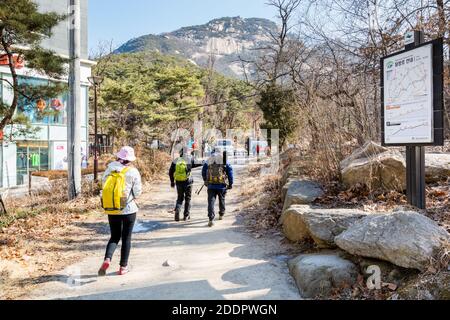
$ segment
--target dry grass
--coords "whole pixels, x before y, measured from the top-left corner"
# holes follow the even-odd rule
[[[6,228],[12,224],[39,216],[46,213],[58,214],[62,213],[69,214],[81,214],[93,209],[99,209],[99,202],[96,197],[99,191],[99,186],[92,182],[84,181],[82,188],[83,192],[80,198],[74,201],[67,202],[67,180],[56,180],[51,182],[49,188],[44,188],[37,192],[33,192],[31,196],[17,198],[11,197],[5,200],[5,203],[8,213],[4,215],[0,216],[0,234],[4,232]]]
[[[0,281],[3,285],[2,293],[0,298],[9,299],[20,297],[23,292],[23,286],[16,281],[42,276],[49,272],[59,270],[67,264],[75,262],[80,256],[77,246],[72,243],[74,238],[85,237],[85,242],[94,235],[92,231],[77,226],[93,215],[100,217],[100,204],[98,199],[95,195],[98,188],[93,183],[83,182],[83,196],[76,200],[68,202],[66,193],[67,185],[64,181],[57,180],[52,183],[49,189],[28,197],[20,198],[10,198],[5,201],[9,213],[0,217]],[[81,241],[78,246],[82,245]]]
[[[151,182],[163,175],[168,171],[171,161],[170,155],[166,153],[157,150],[145,149],[136,149],[137,160],[134,164],[139,171],[141,175],[144,182]]]
[[[442,271],[449,271],[448,269],[450,266],[450,241],[445,241],[444,243],[443,241],[441,248],[437,254],[436,253],[435,258],[430,261],[430,266],[427,271],[433,274]]]
[[[41,171],[32,173],[33,176],[42,177],[49,179],[51,181],[61,179],[66,179],[68,175],[66,170],[50,170],[48,171]],[[82,174],[83,176],[88,175],[90,175],[94,173],[94,168],[88,168],[82,170]],[[105,165],[100,165],[98,169],[99,172],[103,172],[107,169]]]
[[[267,233],[277,231],[278,225],[282,207],[280,192],[280,178],[275,175],[261,177],[261,167],[257,166],[249,167],[248,172],[244,179],[247,187],[241,191],[241,201],[244,205],[241,209],[241,214],[247,227],[254,233],[257,238]]]

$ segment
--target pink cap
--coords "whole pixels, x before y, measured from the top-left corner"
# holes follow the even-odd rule
[[[134,162],[132,161],[136,161],[135,153],[133,148],[129,147],[123,147],[117,155],[118,158],[122,160]]]

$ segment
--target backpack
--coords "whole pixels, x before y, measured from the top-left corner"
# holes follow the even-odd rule
[[[227,177],[224,166],[220,164],[213,163],[208,166],[208,172],[207,176],[208,180],[208,184],[210,184],[217,185],[215,184],[221,185],[226,184],[226,179]]]
[[[112,172],[107,178],[102,190],[102,207],[107,215],[119,215],[126,207],[128,203],[128,197],[124,195],[126,187],[126,174],[130,168],[125,168],[120,172]]]
[[[184,158],[180,158],[177,160],[176,167],[174,175],[174,178],[176,182],[185,182],[188,180],[189,180],[190,175],[188,172],[188,168],[186,160]]]

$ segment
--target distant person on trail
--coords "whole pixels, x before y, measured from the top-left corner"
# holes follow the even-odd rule
[[[213,227],[215,218],[215,203],[217,196],[219,199],[219,220],[223,220],[226,210],[225,198],[228,190],[232,189],[234,181],[233,174],[233,169],[226,159],[226,153],[222,154],[213,149],[212,155],[204,165],[203,164],[202,174],[205,185],[208,187],[208,207],[209,227]]]
[[[111,263],[112,258],[120,240],[122,240],[120,268],[118,274],[123,276],[129,272],[128,261],[130,253],[133,228],[137,218],[138,208],[135,199],[141,195],[142,191],[141,177],[139,171],[130,164],[136,160],[134,149],[130,147],[124,147],[117,155],[117,160],[108,165],[107,169],[103,176],[102,202],[102,206],[108,216],[111,233],[111,237],[106,249],[105,259],[98,273],[99,276],[104,276]]]
[[[202,165],[195,164],[195,159],[191,156],[187,154],[187,150],[182,149],[179,157],[172,162],[169,172],[169,175],[171,183],[171,187],[177,189],[177,200],[175,210],[175,221],[178,222],[180,221],[180,211],[184,202],[184,215],[183,220],[186,221],[190,219],[190,214],[192,194],[192,190],[194,182],[191,174],[193,169]]]

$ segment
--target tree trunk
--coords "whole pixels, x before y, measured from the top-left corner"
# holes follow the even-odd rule
[[[19,90],[18,78],[15,67],[13,54],[11,51],[10,45],[7,43],[4,37],[4,30],[3,27],[0,31],[0,35],[2,46],[6,53],[8,57],[8,64],[11,74],[13,81],[12,86],[13,84],[13,98],[12,102],[0,123],[0,130],[3,131],[6,126],[11,123],[15,112],[17,107],[19,95],[18,88]]]

